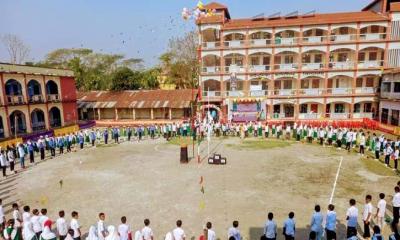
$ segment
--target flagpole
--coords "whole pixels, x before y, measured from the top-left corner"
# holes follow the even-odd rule
[[[210,143],[211,135],[210,128],[210,124],[209,120],[210,122],[209,116],[211,115],[210,112],[210,99],[209,86],[208,88],[207,97],[208,101],[208,105],[207,120],[208,125],[207,134],[208,135],[207,140],[208,144],[207,151],[208,152],[207,161],[210,156]]]

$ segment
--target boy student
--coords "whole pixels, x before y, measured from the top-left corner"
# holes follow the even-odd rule
[[[371,195],[367,195],[365,199],[366,203],[364,206],[363,216],[364,228],[364,232],[363,236],[366,240],[367,239],[371,237],[370,230],[370,222],[372,215],[373,207],[371,203],[372,197]]]
[[[328,210],[326,216],[326,222],[325,226],[326,232],[326,239],[329,240],[336,240],[336,213],[334,210],[334,206],[333,204],[329,204],[328,206]]]
[[[76,240],[81,240],[81,233],[80,226],[78,220],[79,217],[78,212],[74,211],[71,214],[72,218],[70,223],[70,227],[73,231],[73,239]]]
[[[274,213],[270,212],[268,214],[268,219],[266,223],[265,224],[264,230],[264,234],[266,238],[264,239],[269,240],[276,240],[277,236],[277,225],[275,221],[273,219],[273,214]]]
[[[288,216],[288,217],[287,221],[286,219],[283,225],[283,235],[285,236],[285,240],[294,240],[295,238],[295,226],[294,213],[292,212],[290,212]]]
[[[395,194],[394,194],[392,202],[393,208],[393,222],[397,224],[398,222],[399,224],[399,220],[400,202],[400,187],[398,186],[397,186],[393,189],[395,190]]]
[[[377,224],[380,228],[381,230],[383,227],[383,222],[385,214],[386,208],[385,194],[384,193],[380,193],[379,196],[380,200],[378,201],[376,215],[375,213],[375,218],[377,218]]]
[[[150,223],[150,220],[149,219],[145,219],[144,222],[145,227],[141,230],[141,233],[143,240],[153,240],[153,232],[151,228],[149,227]]]
[[[97,235],[99,240],[104,240],[107,234],[106,233],[106,229],[104,224],[105,218],[105,214],[103,213],[99,213],[99,221],[97,223]]]
[[[42,227],[39,221],[39,210],[37,209],[33,209],[32,214],[33,214],[30,220],[31,221],[33,230],[38,239],[39,239],[42,232]]]
[[[68,233],[68,227],[66,221],[64,217],[65,217],[65,213],[62,209],[60,212],[59,210],[59,217],[56,221],[56,225],[57,233],[59,237],[60,240],[64,240],[66,237]]]
[[[120,240],[128,240],[129,238],[130,229],[129,225],[126,224],[127,220],[125,216],[121,217],[121,223],[118,227],[118,231],[120,238]],[[177,238],[176,240],[178,240]]]
[[[176,225],[177,227],[172,231],[173,237],[173,239],[178,240],[185,240],[186,236],[184,230],[182,228],[182,222],[181,220],[177,220]]]
[[[6,221],[3,208],[2,203],[2,199],[0,199],[0,233],[2,233],[5,227],[5,223]]]
[[[315,239],[320,240],[322,239],[323,231],[323,225],[322,227],[323,219],[323,215],[321,214],[321,210],[319,205],[316,205],[314,209],[315,210],[312,216],[311,223],[311,232],[315,232],[316,237],[315,238]]]
[[[356,201],[354,199],[350,199],[349,203],[350,205],[350,206],[347,211],[346,215],[347,225],[347,238],[350,238],[354,236],[357,236],[357,228],[358,209],[354,206],[356,205]]]
[[[239,222],[237,221],[233,221],[232,228],[231,226],[228,230],[228,238],[234,237],[232,238],[236,240],[241,240],[241,236],[240,232],[238,228],[239,226]]]
[[[207,222],[206,224],[207,232],[207,240],[216,240],[217,238],[216,239],[216,235],[215,231],[212,230],[212,224],[211,222]]]

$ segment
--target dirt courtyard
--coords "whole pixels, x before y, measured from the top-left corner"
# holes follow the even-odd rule
[[[211,221],[218,238],[226,239],[228,229],[234,219],[239,221],[243,239],[259,240],[268,212],[273,212],[279,227],[277,239],[282,239],[281,226],[290,211],[294,211],[297,224],[296,239],[305,239],[309,232],[309,223],[315,204],[320,204],[324,214],[330,198],[340,160],[343,156],[342,166],[333,200],[339,220],[338,229],[339,239],[344,239],[345,215],[349,198],[356,198],[359,211],[359,222],[360,226],[365,194],[371,194],[373,198],[373,205],[376,206],[378,194],[384,191],[387,195],[388,208],[391,209],[391,195],[398,178],[372,159],[361,160],[360,156],[331,148],[292,142],[276,147],[271,140],[271,147],[259,148],[243,148],[239,138],[215,139],[210,144],[211,153],[218,152],[228,159],[228,164],[224,166],[208,165],[205,159],[200,165],[195,158],[188,164],[179,164],[179,146],[168,143],[163,139],[124,143],[87,149],[55,158],[39,164],[19,174],[2,181],[0,187],[0,196],[4,201],[6,210],[10,210],[10,204],[15,201],[23,205],[29,205],[33,208],[47,208],[51,219],[56,219],[59,210],[65,210],[69,222],[71,210],[79,211],[83,232],[87,232],[89,227],[96,223],[98,212],[106,212],[106,224],[119,225],[121,216],[126,216],[133,231],[143,228],[143,219],[149,218],[155,235],[155,239],[163,239],[166,233],[174,228],[176,219],[181,219],[188,239],[198,239],[206,222]],[[204,158],[207,154],[207,143],[203,142],[201,146],[201,154]],[[200,179],[203,175],[204,195],[201,191]],[[388,232],[387,225],[384,232]]]

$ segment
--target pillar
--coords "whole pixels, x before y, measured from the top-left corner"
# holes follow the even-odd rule
[[[136,120],[136,113],[135,109],[132,109],[132,119],[135,120]]]
[[[97,109],[98,115],[98,120],[101,120],[101,112],[100,108]]]
[[[154,118],[154,110],[152,107],[151,110],[150,114],[151,116],[150,115],[152,121]]]
[[[169,108],[169,120],[172,120],[172,110],[173,109]]]
[[[115,120],[119,120],[118,114],[118,110],[116,107],[115,109]]]

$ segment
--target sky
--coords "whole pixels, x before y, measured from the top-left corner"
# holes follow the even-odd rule
[[[60,48],[90,48],[102,53],[116,53],[135,58],[143,58],[146,67],[150,67],[158,64],[158,57],[168,48],[168,40],[173,37],[182,36],[186,32],[196,28],[193,21],[184,21],[181,17],[181,12],[184,7],[193,8],[197,5],[197,0],[0,0],[0,36],[7,34],[17,34],[31,49],[29,61],[41,61],[48,52]],[[267,16],[280,11],[283,15],[298,10],[301,14],[314,10],[318,13],[349,11],[357,11],[373,0],[221,0],[220,3],[228,6],[232,18],[239,18],[250,17],[263,13]],[[9,58],[4,46],[0,42],[0,61],[8,62]],[[203,0],[204,5],[212,1]]]

